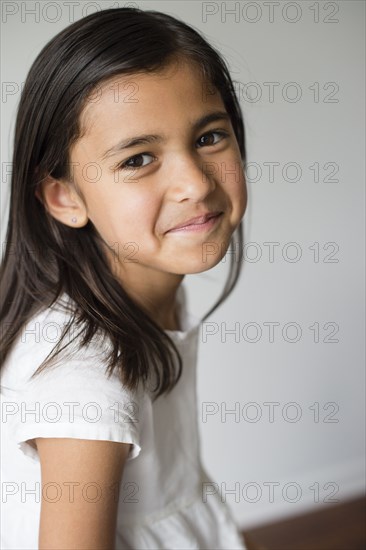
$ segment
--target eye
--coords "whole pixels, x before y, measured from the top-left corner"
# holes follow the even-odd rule
[[[211,130],[205,134],[200,137],[197,142],[199,143],[200,141],[202,145],[209,145],[207,146],[215,145],[230,135],[226,132],[221,130]],[[212,143],[202,143],[201,140],[205,138],[214,136],[215,134],[221,137],[219,138],[222,138]]]
[[[140,153],[129,158],[125,161],[119,164],[119,165],[115,168],[119,170],[128,169],[137,169],[142,168],[146,166],[151,163],[140,164],[142,163],[138,161],[135,165],[135,159],[138,159],[142,157],[151,157],[155,159],[152,154],[144,153]]]

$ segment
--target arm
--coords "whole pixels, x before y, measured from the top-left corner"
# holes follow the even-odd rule
[[[131,444],[100,440],[90,440],[71,438],[35,438],[41,464],[42,490],[41,511],[39,533],[39,549],[88,550],[105,549],[114,550],[118,503],[118,491],[122,478],[124,466]]]

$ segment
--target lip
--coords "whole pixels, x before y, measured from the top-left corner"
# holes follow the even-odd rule
[[[224,212],[220,211],[215,211],[213,212],[208,212],[200,216],[195,217],[188,220],[172,228],[165,233],[168,233],[172,231],[181,230],[185,228],[188,228],[192,226],[196,227],[202,225],[206,225],[206,223],[210,218],[217,217]]]

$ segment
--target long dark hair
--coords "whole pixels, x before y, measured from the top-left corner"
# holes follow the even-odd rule
[[[22,328],[33,315],[50,306],[65,292],[77,305],[70,309],[71,317],[56,345],[33,375],[38,374],[56,358],[73,340],[60,348],[71,328],[81,327],[74,339],[81,335],[79,349],[90,341],[99,330],[112,343],[106,370],[111,374],[116,366],[121,382],[134,391],[140,381],[145,385],[152,371],[156,376],[155,399],[173,388],[181,376],[182,359],[173,341],[132,299],[113,275],[108,263],[102,240],[91,221],[81,228],[74,229],[58,221],[50,215],[35,195],[35,189],[45,174],[57,178],[70,179],[69,153],[71,144],[80,136],[79,117],[86,100],[97,85],[116,74],[159,71],[177,57],[188,59],[200,68],[205,79],[220,93],[234,129],[242,160],[245,164],[245,136],[242,115],[227,65],[220,55],[194,28],[164,13],[133,8],[117,8],[94,13],[72,24],[55,36],[43,49],[31,67],[20,99],[15,130],[9,221],[7,231],[5,252],[0,271],[1,297],[0,316],[1,336],[0,351],[0,368],[5,361]],[[241,222],[231,238],[230,247],[237,247],[239,254],[230,254],[230,270],[222,295],[201,321],[206,319],[232,291],[239,276],[242,262],[243,230]],[[178,359],[178,369],[174,362],[173,351]]]

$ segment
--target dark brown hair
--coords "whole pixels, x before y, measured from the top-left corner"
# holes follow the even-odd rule
[[[152,371],[156,376],[156,398],[172,389],[181,377],[182,359],[171,338],[134,302],[111,272],[101,238],[91,221],[81,228],[71,228],[52,217],[34,194],[43,173],[58,178],[70,178],[69,150],[80,134],[79,118],[86,100],[97,85],[115,75],[158,71],[175,59],[182,58],[194,63],[200,68],[204,77],[220,94],[231,120],[242,158],[245,163],[245,139],[242,115],[227,65],[219,53],[194,28],[167,14],[131,8],[118,8],[94,13],[70,25],[53,38],[42,50],[29,71],[21,97],[17,115],[14,143],[10,209],[5,252],[0,271],[1,298],[0,313],[1,340],[0,345],[0,367],[4,363],[23,326],[38,312],[50,306],[65,292],[76,305],[59,341],[34,374],[38,374],[56,358],[71,342],[59,349],[72,325],[81,328],[74,338],[81,336],[79,348],[91,341],[98,330],[113,343],[108,358],[107,369],[110,374],[117,367],[121,381],[130,389],[135,390],[139,382],[145,383]],[[205,320],[232,291],[241,272],[243,239],[242,221],[232,236],[230,247],[237,247],[239,254],[230,254],[230,272],[221,296],[201,321]],[[174,362],[173,351],[178,359],[178,370]]]

